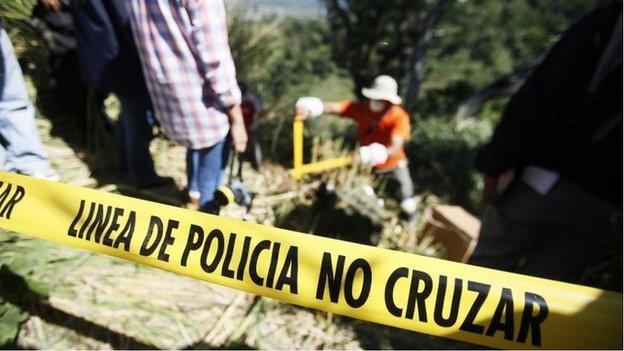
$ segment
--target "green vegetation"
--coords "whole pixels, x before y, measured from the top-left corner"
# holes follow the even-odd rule
[[[472,164],[477,148],[489,137],[494,123],[499,119],[508,97],[519,85],[542,56],[568,26],[592,8],[599,1],[536,1],[522,0],[422,1],[406,0],[384,1],[325,1],[327,18],[283,18],[269,17],[254,19],[241,5],[230,9],[229,25],[232,49],[237,64],[239,77],[260,93],[265,103],[266,112],[260,130],[264,151],[275,161],[290,168],[291,158],[291,124],[294,100],[301,95],[315,95],[325,99],[338,100],[357,97],[361,88],[378,74],[391,74],[399,80],[412,120],[412,138],[408,145],[411,172],[417,189],[423,192],[429,191],[452,203],[458,203],[478,213],[480,178],[474,171]],[[314,136],[322,140],[344,138],[346,148],[355,146],[354,130],[348,122],[333,118],[322,118],[306,123],[306,150],[310,150]],[[503,84],[490,86],[500,78]],[[429,22],[422,22],[428,15],[433,19]]]

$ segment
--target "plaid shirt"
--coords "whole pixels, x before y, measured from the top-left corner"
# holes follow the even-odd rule
[[[157,117],[169,138],[177,141],[190,149],[200,149],[212,146],[225,138],[229,130],[229,123],[225,107],[241,103],[241,95],[235,76],[235,69],[228,42],[224,5],[222,0],[130,0],[131,22],[148,89],[151,96]]]

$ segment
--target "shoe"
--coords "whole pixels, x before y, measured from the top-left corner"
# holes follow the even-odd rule
[[[27,173],[23,173],[26,175],[41,179],[47,180],[55,182],[59,182],[61,180],[61,176],[59,172],[51,168],[46,168],[48,169],[40,170],[36,171],[29,174]]]
[[[201,194],[197,191],[189,191],[187,192],[186,203],[186,208],[192,210],[199,210],[200,200]]]
[[[134,186],[139,189],[145,189],[156,188],[173,185],[175,180],[171,177],[167,177],[157,176],[151,179],[138,182],[135,183]]]

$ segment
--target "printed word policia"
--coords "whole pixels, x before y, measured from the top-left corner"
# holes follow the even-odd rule
[[[385,311],[394,317],[411,320],[417,323],[433,323],[437,326],[496,338],[500,332],[506,340],[522,343],[530,342],[534,346],[541,346],[541,324],[547,319],[549,308],[544,298],[535,293],[522,292],[525,301],[519,301],[510,288],[492,289],[490,284],[456,278],[452,283],[447,275],[438,275],[437,280],[429,273],[410,267],[398,267],[382,278],[365,258],[350,258],[349,263],[346,256],[324,252],[314,265],[318,269],[317,280],[304,290],[315,291],[316,300],[334,304],[343,303],[354,309],[362,308],[369,300],[372,289],[383,289]],[[67,232],[69,236],[130,252],[135,252],[144,257],[154,256],[158,261],[171,262],[169,248],[173,246],[177,237],[184,240],[184,248],[175,252],[182,253],[174,258],[181,267],[198,266],[205,273],[252,284],[256,286],[282,291],[286,289],[290,294],[299,295],[300,248],[295,245],[286,245],[274,240],[258,240],[251,236],[234,233],[224,234],[223,230],[216,228],[205,228],[196,224],[190,224],[186,235],[176,235],[181,222],[171,219],[165,220],[153,215],[149,217],[146,235],[141,235],[141,244],[131,245],[138,217],[134,211],[81,200],[78,212]],[[394,292],[398,286],[407,286],[407,294],[398,298]],[[520,318],[514,318],[515,307],[518,303],[523,305]],[[483,306],[488,304],[496,306],[491,313]],[[468,311],[465,315],[460,316],[460,310]],[[432,304],[434,309],[428,310],[427,306]]]

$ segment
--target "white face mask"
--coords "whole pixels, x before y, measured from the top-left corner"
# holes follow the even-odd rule
[[[379,100],[370,100],[369,103],[369,107],[371,111],[377,113],[377,112],[381,112],[384,108],[385,107],[385,103],[383,101]]]

